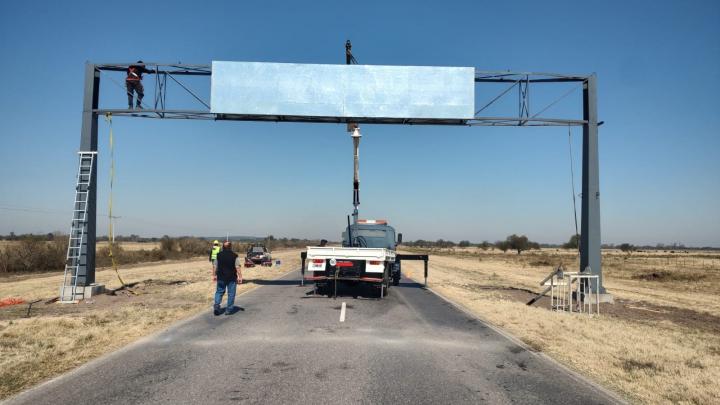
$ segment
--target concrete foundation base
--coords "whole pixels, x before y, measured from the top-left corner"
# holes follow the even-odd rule
[[[614,303],[614,299],[613,295],[608,293],[603,293],[605,294],[600,294],[599,299],[600,303],[610,303],[610,304]]]
[[[72,287],[61,287],[59,293],[61,298],[60,302],[73,302],[84,299],[88,299],[94,296],[102,294],[106,292],[103,284],[94,283],[87,286],[77,286],[75,289],[75,294],[73,298],[72,293]]]

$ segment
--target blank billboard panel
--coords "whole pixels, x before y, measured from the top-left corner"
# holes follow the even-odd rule
[[[212,65],[211,88],[211,112],[219,114],[270,116],[417,119],[441,120],[448,119],[472,119],[474,114],[474,68],[460,67],[390,66],[308,64],[214,61]]]

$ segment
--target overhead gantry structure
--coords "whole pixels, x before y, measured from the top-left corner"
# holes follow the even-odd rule
[[[597,92],[596,76],[529,72],[487,71],[470,68],[445,68],[360,65],[314,65],[229,62],[214,62],[210,65],[159,63],[145,63],[145,67],[153,73],[146,79],[146,106],[143,110],[105,108],[100,106],[101,77],[124,71],[135,63],[86,63],[77,191],[66,271],[66,280],[60,295],[82,296],[84,290],[95,283],[98,123],[98,117],[107,115],[152,119],[171,119],[373,124],[478,126],[511,126],[522,127],[541,126],[582,126],[582,191],[579,271],[585,271],[600,277],[591,284],[592,291],[604,294],[601,261],[600,199],[599,182]],[[410,92],[410,101],[438,91],[440,101],[437,106],[422,105],[425,101],[421,100],[404,116],[398,109],[405,108],[398,104],[394,113],[382,115],[382,108],[363,114],[353,114],[352,111],[369,111],[356,106],[346,105],[335,114],[314,114],[312,110],[298,109],[286,100],[287,94],[268,93],[262,88],[270,80],[285,80],[286,76],[304,83],[301,89],[317,100],[328,97],[327,88],[316,89],[312,87],[313,80],[335,80],[336,87],[346,89],[345,103],[352,91],[366,92],[365,86],[375,86],[374,91],[382,92],[383,79],[391,85],[399,73],[406,82]],[[582,87],[582,117],[549,117],[543,114],[573,90]],[[531,94],[552,94],[554,90],[567,90],[567,83],[577,84],[559,98],[533,113],[530,107]],[[517,111],[496,116],[483,114],[490,107],[509,95],[517,95]],[[193,77],[203,78],[202,84],[211,88],[212,104],[182,81]],[[170,108],[168,89],[171,85],[179,90],[174,95],[184,93],[184,100],[192,100],[194,107]],[[459,103],[452,95],[454,82],[459,92],[467,92],[463,80],[469,81],[473,89],[471,105],[467,105],[467,94],[463,94]],[[236,78],[231,74],[254,75],[255,81],[232,90]],[[266,98],[260,102],[249,100],[242,106],[245,94],[254,92]],[[488,97],[479,109],[474,108],[475,93]],[[305,75],[302,80],[291,76],[298,72]],[[373,83],[361,81],[369,75]],[[456,113],[458,107],[464,109],[465,113]],[[292,92],[293,83],[285,83]],[[396,98],[397,94],[379,94]],[[497,85],[506,87],[498,92]],[[377,92],[367,97],[378,97]]]
[[[264,114],[250,115],[215,113],[211,111],[210,103],[180,81],[179,77],[196,76],[212,77],[212,65],[145,63],[154,74],[152,106],[141,111],[133,109],[100,109],[96,104],[92,111],[100,115],[110,113],[116,116],[125,116],[161,119],[190,119],[286,122],[391,124],[422,125],[500,126],[579,126],[587,124],[589,120],[586,115],[583,119],[555,118],[540,116],[551,104],[530,116],[530,86],[543,83],[577,83],[583,85],[584,95],[584,110],[596,109],[596,78],[595,74],[585,75],[570,75],[553,73],[495,71],[475,70],[474,82],[478,85],[487,84],[509,84],[507,88],[497,94],[477,111],[476,116],[469,119],[395,118],[328,116],[312,116]],[[86,64],[85,98],[88,102],[88,92],[96,88],[99,94],[101,72],[125,72],[131,64],[125,63],[113,64]],[[490,116],[479,114],[517,88],[519,108],[516,116]],[[167,109],[167,88],[174,83],[188,95],[195,99],[202,108],[192,109]]]

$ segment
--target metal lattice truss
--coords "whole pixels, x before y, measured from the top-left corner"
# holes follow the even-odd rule
[[[547,83],[573,83],[584,84],[593,75],[571,75],[551,73],[494,71],[475,70],[475,85],[486,90],[482,85],[495,84],[507,84],[506,88],[495,95],[478,109],[473,119],[467,120],[406,119],[354,117],[318,117],[275,115],[251,115],[219,114],[211,112],[209,100],[205,100],[180,79],[189,76],[211,77],[213,68],[209,65],[147,63],[144,65],[154,73],[153,98],[151,107],[143,110],[113,109],[99,108],[92,111],[97,114],[111,113],[116,116],[128,116],[161,119],[192,119],[283,122],[355,123],[392,124],[492,126],[576,126],[587,124],[587,120],[562,117],[546,117],[544,113],[577,88],[573,88],[533,114],[530,109],[530,95],[548,91]],[[197,108],[167,109],[168,84],[174,84],[195,101]],[[506,116],[490,116],[482,114],[490,107],[497,105],[499,100],[509,97],[513,92],[517,94],[518,111],[516,115]],[[132,64],[124,63],[116,64],[94,64],[95,69],[99,72],[124,72]]]

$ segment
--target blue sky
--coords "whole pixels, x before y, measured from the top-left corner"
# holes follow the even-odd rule
[[[344,63],[344,41],[351,38],[358,61],[370,64],[472,66],[489,70],[552,71],[572,73],[597,72],[599,83],[600,148],[603,243],[674,243],[720,246],[720,114],[716,113],[720,81],[720,3],[715,1],[495,2],[385,2],[331,1],[297,2],[244,1],[124,3],[27,1],[0,4],[0,75],[4,78],[0,106],[0,233],[66,231],[70,221],[81,119],[84,62],[154,61],[204,63],[219,60],[321,63]],[[119,233],[216,235],[225,234],[338,238],[351,205],[352,143],[341,125],[144,120],[115,117],[117,174],[114,207]],[[361,149],[361,217],[388,219],[408,239],[497,240],[520,232],[539,242],[564,242],[573,232],[567,128],[464,128],[364,125]],[[109,166],[106,124],[100,123],[99,211],[106,214]],[[124,107],[123,90],[103,77],[103,104]],[[551,117],[577,113],[578,91],[545,114]],[[581,131],[573,129],[576,181],[579,190]],[[98,218],[99,234],[106,233],[107,220]],[[531,106],[537,109],[547,101],[536,99]],[[492,95],[478,94],[478,100],[488,100]]]

